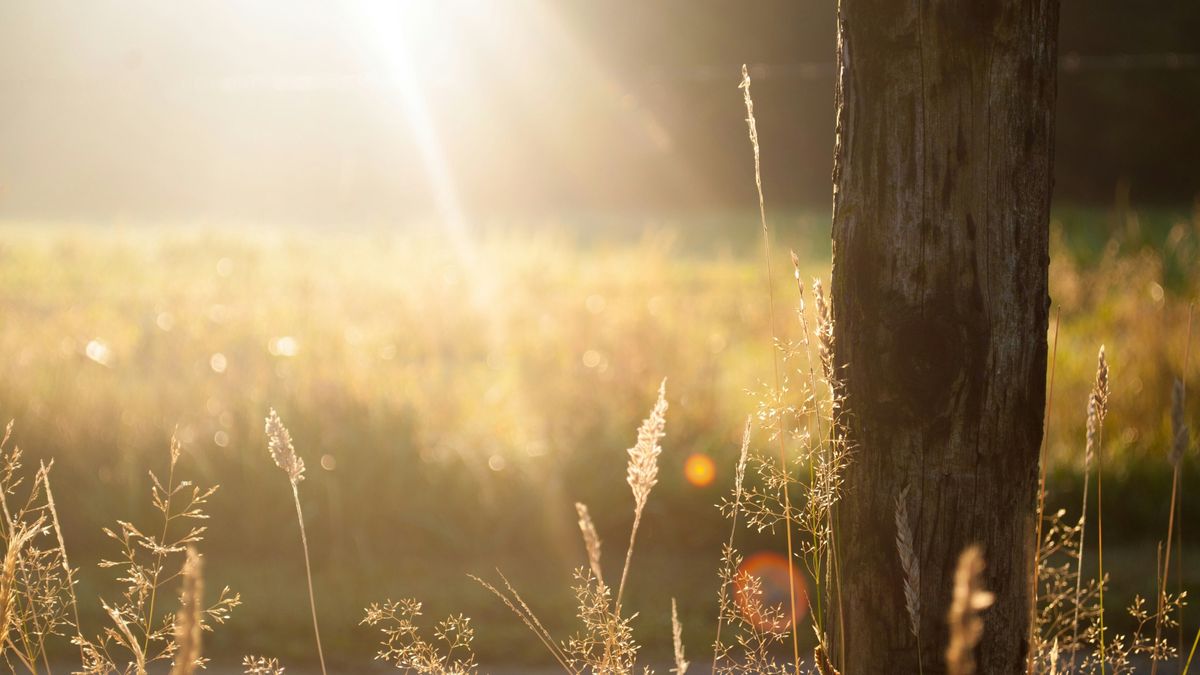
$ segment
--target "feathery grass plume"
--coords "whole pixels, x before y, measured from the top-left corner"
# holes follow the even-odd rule
[[[285,472],[293,483],[298,483],[304,479],[305,466],[302,458],[297,455],[289,432],[286,428],[275,410],[271,408],[266,419],[265,430],[268,440],[268,449],[276,465]]]
[[[301,535],[309,597],[315,640],[322,674],[327,675],[320,635],[313,585],[309,550],[305,525],[298,493],[298,483],[302,481],[305,468],[304,463],[295,451],[290,434],[273,408],[271,408],[265,422],[265,431],[268,441],[268,449],[272,458],[276,464],[288,477],[291,485],[295,508]]]
[[[816,312],[816,326],[818,353],[824,370],[825,379],[832,386],[836,379],[834,375],[833,350],[833,322],[830,306],[823,291],[822,284],[820,278],[814,278],[813,283],[813,293],[815,298]]]
[[[982,575],[985,565],[980,546],[972,545],[961,554],[955,574],[953,597],[947,617],[950,637],[945,656],[949,675],[974,675],[975,669],[974,650],[982,636],[984,625],[980,612],[992,605],[995,596],[983,588]]]
[[[598,582],[603,584],[600,562],[601,550],[601,543],[586,505],[578,502],[574,504],[579,518],[578,523],[584,541],[590,567]]]
[[[743,100],[747,114],[746,122],[753,153],[755,180],[763,239],[764,260],[766,269],[771,336],[772,360],[774,375],[774,393],[777,398],[782,396],[783,389],[778,350],[778,332],[776,328],[775,300],[771,257],[770,231],[767,224],[762,178],[759,140],[751,90],[751,80],[747,65],[743,63],[739,88],[743,90]],[[795,601],[794,579],[789,574],[790,611],[794,667],[799,671],[800,661]],[[795,559],[792,541],[792,510],[786,482],[783,488],[786,551],[789,564]],[[777,419],[779,426],[778,433],[780,465],[786,469],[787,461],[783,416],[779,415]]]
[[[1087,414],[1085,463],[1089,466],[1099,449],[1103,422],[1107,412],[1107,404],[1109,392],[1108,369],[1104,345],[1099,349],[1097,370],[1093,387],[1089,395]]]
[[[284,675],[285,671],[284,667],[280,665],[277,659],[258,656],[244,656],[242,664],[245,675]]]
[[[441,649],[436,643],[427,641],[420,636],[416,621],[422,614],[420,602],[410,598],[397,601],[387,600],[383,604],[373,603],[367,608],[365,617],[360,624],[379,628],[384,637],[375,658],[390,663],[398,669],[429,675],[465,675],[476,672],[478,667],[472,647],[474,629],[470,624],[470,619],[462,615],[451,615],[437,624],[433,632],[435,640],[442,644]]]
[[[1103,419],[1107,411],[1108,385],[1108,370],[1104,346],[1100,346],[1098,357],[1098,365],[1093,387],[1089,395],[1087,407],[1084,465],[1084,478],[1081,509],[1079,521],[1079,538],[1078,557],[1076,562],[1075,613],[1071,643],[1073,647],[1068,672],[1073,672],[1080,644],[1079,637],[1080,613],[1084,605],[1082,579],[1084,544],[1088,507],[1089,485],[1092,464],[1100,448]],[[1098,599],[1100,606],[1099,623],[1103,634],[1103,593],[1104,581],[1101,562],[1101,572],[1097,580]],[[1098,494],[1098,524],[1103,516]],[[1100,466],[1097,470],[1098,489],[1101,483]],[[1102,561],[1102,536],[1099,559]]]
[[[682,639],[682,628],[678,618],[676,602],[675,598],[672,598],[672,610],[671,615],[672,625],[673,651],[675,666],[670,672],[680,675],[685,675],[690,664],[685,660]]]
[[[201,656],[203,624],[203,589],[202,560],[194,546],[188,546],[186,560],[182,569],[183,585],[180,608],[177,613],[175,621],[175,643],[177,647],[170,675],[192,675],[198,667],[203,667]]]
[[[896,499],[895,521],[897,530],[896,545],[903,572],[906,608],[910,622],[910,630],[918,642],[919,668],[920,659],[920,566],[914,549],[913,536],[907,510],[906,502],[909,488],[905,485]]]
[[[637,443],[627,451],[629,456],[627,471],[627,481],[631,488],[635,503],[634,518],[629,543],[616,598],[614,613],[620,614],[621,604],[637,533],[644,508],[651,490],[657,484],[658,458],[661,453],[659,441],[665,434],[665,416],[668,406],[665,397],[665,377],[660,384],[656,402],[650,414],[643,422],[638,431]]]

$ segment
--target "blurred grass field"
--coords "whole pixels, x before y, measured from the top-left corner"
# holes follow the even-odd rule
[[[725,525],[713,506],[727,489],[742,424],[770,367],[767,293],[754,214],[665,219],[583,217],[572,223],[495,224],[463,237],[449,238],[430,227],[363,227],[344,232],[196,227],[72,227],[9,223],[0,232],[0,414],[16,420],[15,439],[32,458],[54,458],[56,488],[73,562],[84,568],[84,598],[100,583],[94,563],[112,551],[99,527],[147,514],[150,470],[164,468],[171,434],[182,442],[187,477],[223,486],[210,507],[211,585],[229,582],[246,596],[230,632],[217,635],[214,653],[273,653],[299,662],[311,658],[294,521],[286,483],[267,457],[261,422],[269,406],[279,410],[311,470],[304,494],[328,651],[365,657],[373,653],[371,632],[357,626],[363,604],[388,595],[420,595],[432,617],[460,611],[476,617],[480,658],[488,662],[536,660],[539,647],[465,573],[486,573],[499,563],[553,625],[570,617],[569,569],[583,559],[571,504],[588,502],[604,540],[618,544],[629,530],[624,454],[662,376],[671,402],[660,485],[647,509],[642,566],[631,580],[630,605],[644,612],[638,629],[668,635],[662,598],[678,594],[683,621],[700,650],[714,617],[717,559]],[[1086,400],[1100,343],[1106,344],[1114,379],[1105,458],[1106,538],[1135,552],[1113,570],[1115,594],[1141,583],[1166,520],[1170,477],[1165,460],[1171,381],[1183,364],[1186,303],[1200,291],[1200,211],[1057,210],[1053,227],[1050,294],[1061,315],[1048,446],[1051,504],[1077,504]],[[797,297],[786,249],[799,252],[805,277],[829,276],[828,221],[822,214],[795,213],[777,218],[776,293],[794,309]],[[717,479],[706,487],[684,480],[684,460],[695,452],[715,459]],[[1200,496],[1184,495],[1185,522],[1200,522]],[[1200,392],[1200,353],[1192,353],[1188,389]],[[1186,464],[1185,486],[1200,478],[1194,454]],[[1200,397],[1189,397],[1189,419],[1200,418]]]

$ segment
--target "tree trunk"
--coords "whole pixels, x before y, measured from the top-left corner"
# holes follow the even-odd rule
[[[840,0],[838,27],[837,139],[835,148],[833,308],[845,438],[853,448],[838,519],[846,675],[918,672],[918,652],[926,675],[945,672],[946,620],[958,554],[971,543],[981,543],[987,563],[985,585],[996,594],[977,653],[980,674],[1023,674],[1029,628],[1037,469],[1045,397],[1049,204],[1051,196],[1058,0]],[[896,548],[895,499],[908,486],[907,508],[920,569],[920,652],[906,613],[902,570]]]

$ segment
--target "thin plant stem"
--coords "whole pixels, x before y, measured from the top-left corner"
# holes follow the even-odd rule
[[[1200,646],[1200,629],[1198,629],[1186,663],[1182,671],[1182,675],[1187,675],[1190,669],[1190,666],[1198,648],[1196,647]]]
[[[1175,506],[1177,512],[1178,526],[1176,530],[1177,564],[1176,568],[1177,586],[1177,592],[1181,597],[1183,593],[1183,571],[1184,567],[1183,554],[1183,498],[1184,484],[1179,480],[1178,500]],[[1185,347],[1181,375],[1181,408],[1186,412],[1186,396],[1188,372],[1190,364],[1190,355],[1192,339],[1193,316],[1195,305],[1194,301],[1189,303]],[[1180,662],[1182,662],[1184,641],[1184,612],[1185,606],[1181,603],[1178,609],[1179,618],[1178,623],[1178,651]],[[1168,558],[1170,554],[1171,542],[1168,540]],[[1186,458],[1186,451],[1185,456],[1180,458],[1180,467]]]
[[[150,595],[142,648],[143,656],[148,651],[150,637],[153,630],[155,605],[159,579],[165,554],[161,550],[157,553],[153,583],[150,588]],[[164,499],[164,512],[162,533],[159,540],[160,545],[165,546],[170,520],[170,510],[174,487],[173,476],[178,456],[172,447],[172,455],[168,473],[167,489]]]
[[[760,149],[750,89],[751,82],[747,66],[743,63],[741,84],[747,113],[748,131],[753,151],[756,185],[761,226],[763,238],[768,290],[771,333],[771,345],[776,397],[781,397],[782,391],[777,341],[776,319],[771,256],[770,236],[765,213],[765,201],[761,177]],[[783,486],[786,544],[788,560],[788,581],[792,644],[795,670],[799,673],[800,663],[794,575],[791,568],[794,560],[790,497],[786,480]],[[778,434],[781,469],[786,474],[788,470],[783,416],[781,412],[778,417]],[[818,604],[821,597],[818,592]]]
[[[48,475],[53,462],[48,465],[44,464],[41,467],[41,479],[46,492],[47,502],[51,516],[51,520],[58,543],[64,571],[67,577],[67,585],[73,613],[75,626],[80,649],[81,663],[85,662],[86,658],[83,648],[83,641],[82,630],[74,581],[74,575],[69,563],[57,510],[49,482]]]
[[[1036,535],[1032,568],[1032,594],[1029,640],[1030,647],[1027,668],[1027,673],[1033,673],[1038,650],[1034,646],[1039,644],[1037,633],[1038,595],[1038,577],[1042,546],[1046,477],[1046,452],[1048,444],[1048,432],[1053,396],[1057,354],[1057,348],[1061,314],[1061,306],[1056,307],[1049,384],[1043,423],[1043,436],[1039,456],[1040,473],[1038,488],[1038,503],[1036,517]]]
[[[718,618],[711,669],[712,673],[716,674],[718,655],[718,648],[720,644],[724,615],[724,611],[729,584],[723,578],[719,596]],[[742,489],[741,478],[739,474],[736,482],[735,489],[732,521],[726,549],[732,551],[739,518]],[[748,444],[751,426],[751,420],[747,418],[743,439],[741,458],[745,457]],[[739,471],[744,471],[744,466],[739,466]],[[743,464],[740,458],[738,464]]]
[[[298,484],[293,480],[291,484],[297,516],[301,534],[306,572],[306,576],[315,638],[322,675],[327,675],[320,636],[313,585],[308,543],[298,492]]]
[[[1161,636],[1162,618],[1165,602],[1166,591],[1169,578],[1170,558],[1170,548],[1174,533],[1175,513],[1175,506],[1180,478],[1178,463],[1173,472],[1171,496],[1167,535],[1167,551],[1165,556],[1161,556],[1161,542],[1160,547],[1161,566],[1157,571],[1159,574],[1157,592],[1157,610],[1155,620],[1155,631],[1154,650],[1151,668],[1151,675],[1156,675],[1158,664],[1158,647]]]
[[[1105,581],[1103,557],[1102,492],[1103,460],[1103,427],[1102,422],[1097,432],[1097,445],[1096,449],[1097,469],[1097,523],[1098,565],[1099,625],[1100,673],[1105,675],[1106,658],[1104,612],[1104,593]]]
[[[618,618],[620,617],[622,596],[631,562],[632,553],[640,523],[642,512],[642,508],[635,509],[635,517],[632,528],[629,542],[615,604],[615,613]]]

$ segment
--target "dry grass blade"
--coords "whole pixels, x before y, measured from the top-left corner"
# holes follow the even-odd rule
[[[289,431],[285,427],[273,407],[266,418],[265,429],[268,440],[268,448],[274,461],[287,475],[290,481],[297,518],[300,528],[314,635],[322,674],[327,675],[321,641],[313,585],[309,549],[302,510],[298,492],[298,484],[302,480],[305,468],[303,460],[296,454]]]
[[[1103,501],[1102,496],[1103,474],[1102,436],[1104,417],[1106,417],[1109,392],[1109,372],[1104,345],[1099,348],[1096,377],[1089,401],[1087,423],[1087,454],[1089,459],[1095,452],[1097,464],[1097,547],[1099,590],[1098,596],[1100,608],[1098,620],[1099,661],[1101,675],[1105,674],[1106,662],[1104,607],[1104,595],[1105,579],[1103,557]]]
[[[588,556],[589,565],[598,582],[603,584],[600,562],[601,550],[601,542],[595,528],[586,505],[578,502],[575,505],[579,519],[578,522]]]
[[[983,588],[982,575],[985,565],[981,549],[973,545],[965,550],[960,557],[955,574],[953,597],[948,616],[950,638],[946,653],[946,664],[949,675],[974,675],[975,669],[974,650],[982,636],[984,624],[979,614],[993,603],[994,595]]]
[[[201,652],[203,625],[203,591],[202,560],[195,547],[189,546],[187,550],[187,558],[183,568],[183,589],[181,595],[181,606],[177,613],[174,627],[176,650],[171,675],[192,675],[201,664]]]
[[[468,576],[501,600],[526,626],[542,643],[561,667],[568,673],[577,673],[578,671],[568,665],[568,659],[559,647],[557,643],[515,590],[504,575],[497,571],[504,583],[507,593],[503,592],[493,585],[479,577],[474,575]]]
[[[682,628],[678,618],[677,611],[676,600],[672,597],[672,611],[671,615],[672,623],[673,651],[675,666],[670,672],[680,675],[684,675],[689,667],[689,663],[684,659],[684,648],[682,642]]]
[[[659,441],[665,434],[665,416],[668,406],[665,397],[665,378],[660,384],[656,402],[650,414],[643,422],[639,429],[637,443],[627,451],[629,455],[627,478],[635,500],[634,519],[613,613],[620,616],[621,602],[630,567],[632,554],[643,511],[651,490],[657,484],[658,458],[661,453]]]
[[[87,660],[83,650],[83,638],[75,586],[75,576],[74,571],[70,566],[65,547],[65,540],[63,535],[55,502],[48,477],[53,464],[52,460],[49,464],[42,464],[39,473],[46,497],[46,502],[51,518],[51,522],[58,545],[62,565],[66,579],[68,594],[74,618],[74,626],[76,634],[75,641],[80,647],[81,655],[81,663]]]
[[[756,185],[761,226],[763,234],[764,257],[766,269],[771,333],[772,358],[774,374],[774,392],[778,397],[783,391],[777,346],[778,338],[776,323],[773,276],[772,271],[770,233],[767,223],[762,182],[760,147],[752,96],[750,91],[751,83],[748,67],[743,63],[739,88],[743,90],[743,99],[747,114],[746,122],[753,153]],[[799,672],[800,662],[794,580],[789,574],[790,615],[794,666]],[[787,558],[790,565],[795,559],[792,538],[792,517],[789,491],[785,484],[783,491],[785,522],[785,537]],[[783,416],[780,414],[778,435],[780,464],[783,468],[787,465]]]
[[[914,550],[913,536],[907,510],[906,502],[909,488],[905,486],[896,499],[895,521],[897,530],[896,545],[903,572],[905,600],[912,634],[919,639],[920,631],[920,571],[919,562]]]

